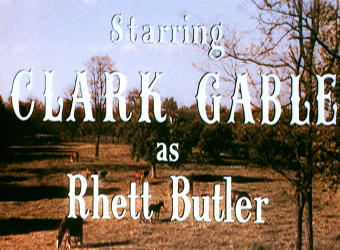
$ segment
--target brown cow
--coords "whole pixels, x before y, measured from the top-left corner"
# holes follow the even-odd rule
[[[184,185],[183,180],[180,179],[178,183],[178,192],[182,192],[183,190]],[[168,183],[168,186],[169,196],[171,196],[172,192],[173,185],[172,181]]]
[[[90,171],[87,167],[85,171],[86,175],[86,179],[89,180],[91,176],[92,172],[93,171]]]
[[[79,153],[77,152],[72,152],[70,158],[71,162],[73,162],[77,161],[78,163],[79,159]]]
[[[234,206],[239,199],[243,197],[245,197],[249,199],[250,201],[250,197],[248,193],[244,191],[232,190],[231,193],[232,206],[234,207]],[[245,201],[242,202],[245,203]]]
[[[180,179],[178,182],[178,192],[182,192],[184,187],[184,183],[183,180]],[[168,187],[169,195],[170,197],[172,194],[172,185],[173,185],[172,181],[168,183]],[[189,178],[190,190],[191,194],[193,194],[193,181],[190,179]]]
[[[56,241],[56,246],[58,249],[61,245],[65,234],[66,235],[65,240],[65,247],[67,243],[70,249],[72,248],[70,239],[72,236],[75,237],[76,244],[82,245],[83,243],[83,223],[84,225],[83,219],[79,216],[76,217],[78,218],[69,218],[67,217],[63,218],[60,224],[58,229],[58,233]]]
[[[136,208],[137,212],[141,213],[140,214],[140,218],[139,223],[141,223],[141,221],[145,222],[145,218],[143,216],[143,201],[141,197],[138,197],[137,200],[136,204]]]
[[[137,179],[139,183],[143,182],[144,175],[143,172],[139,172],[135,171],[133,177],[133,181],[136,182],[137,182]]]
[[[149,207],[149,212],[150,214],[152,210],[154,213],[152,218],[151,216],[151,220],[152,224],[156,219],[159,221],[159,215],[161,207],[165,208],[164,207],[164,202],[162,201],[158,202],[160,203],[155,204],[151,204]],[[153,218],[154,216],[154,220]]]

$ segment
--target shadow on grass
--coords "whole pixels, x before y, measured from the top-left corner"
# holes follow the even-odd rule
[[[147,169],[148,165],[146,164],[137,166],[133,164],[128,164],[124,163],[118,164],[107,164],[99,163],[101,164],[90,163],[92,161],[81,158],[79,162],[74,162],[76,163],[71,164],[69,158],[69,154],[65,160],[66,164],[62,164],[58,166],[54,166],[49,168],[43,169],[42,168],[30,169],[22,167],[13,168],[9,171],[12,173],[23,173],[34,174],[38,176],[44,177],[45,175],[52,174],[68,173],[72,170],[76,169],[81,175],[87,168],[92,171],[95,170],[99,173],[99,172],[104,170],[108,172],[109,174],[106,178],[112,182],[116,182],[115,177],[111,176],[110,177],[110,172],[130,172],[131,179],[133,179],[133,175],[134,171],[143,171]],[[23,160],[17,161],[23,164],[26,162]],[[0,168],[0,172],[6,172],[2,171]]]
[[[6,175],[8,176],[0,176],[0,183],[13,182],[20,181],[24,181],[28,179],[28,177],[16,177],[10,176]]]
[[[9,171],[12,173],[17,173],[22,175],[26,174],[35,175],[38,177],[44,177],[48,175],[55,174],[64,173],[66,174],[70,172],[70,169],[65,167],[66,168],[58,167],[60,168],[54,167],[52,167],[50,168],[43,169],[41,168],[30,169],[26,168],[14,168]]]
[[[224,176],[220,175],[212,175],[208,174],[204,175],[197,175],[193,174],[193,175],[188,176],[188,180],[189,179],[195,182],[225,182]],[[264,182],[273,181],[272,179],[264,178],[259,178],[240,176],[231,176],[232,178],[232,182],[235,183],[245,183]]]
[[[210,155],[206,154],[199,154],[199,156],[196,152],[186,159],[186,163],[190,163],[199,164],[197,163],[204,164],[208,164],[218,166],[224,165],[222,166],[244,165],[248,165],[249,161],[247,158],[243,157],[238,157],[234,155],[221,155],[218,157],[214,157]]]
[[[4,149],[2,153],[2,161],[7,163],[20,162],[29,162],[37,160],[42,160],[59,158],[63,158],[70,157],[71,152],[73,151],[71,148],[67,147],[46,146],[42,145],[38,145],[34,146],[30,146],[12,147]]]
[[[160,222],[163,223],[167,223],[171,222],[171,218],[169,217],[170,218],[161,219]]]
[[[109,242],[99,243],[91,244],[87,244],[82,247],[84,248],[99,248],[104,247],[117,246],[121,246],[130,244],[130,242],[128,239],[127,241],[123,241]]]
[[[68,198],[69,188],[60,186],[28,186],[10,185],[6,185],[0,184],[0,201],[34,201],[44,199]],[[99,194],[109,195],[119,191],[119,188],[99,188]],[[85,196],[93,196],[93,187],[88,187],[86,191]],[[80,188],[76,188],[75,193],[77,196],[80,192]]]
[[[151,185],[159,185],[167,182],[165,181],[153,181],[148,183]]]
[[[7,219],[0,219],[0,235],[3,236],[7,235],[26,234],[32,232],[39,231],[52,230],[56,230],[59,226],[61,219],[28,219],[14,218],[11,218]]]

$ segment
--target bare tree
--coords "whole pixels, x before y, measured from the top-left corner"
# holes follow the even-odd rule
[[[99,156],[99,152],[100,138],[104,131],[105,126],[103,122],[106,113],[105,98],[105,81],[106,81],[104,73],[106,72],[111,73],[114,69],[114,64],[108,56],[94,56],[86,63],[87,69],[87,73],[88,81],[90,86],[92,107],[95,121],[94,125],[95,129],[94,128],[96,138],[95,143],[95,156],[97,157]]]
[[[324,164],[320,164],[321,160],[319,156],[325,154],[330,163],[339,159],[338,152],[334,146],[337,140],[332,126],[317,126],[318,114],[318,101],[317,97],[318,85],[317,75],[334,74],[338,71],[339,63],[339,1],[333,1],[311,0],[307,1],[297,0],[251,0],[258,11],[252,17],[257,23],[256,29],[252,32],[239,33],[227,30],[228,34],[225,34],[225,55],[223,60],[218,61],[219,66],[225,73],[224,80],[231,82],[234,80],[232,76],[235,70],[235,65],[239,65],[240,69],[248,68],[251,72],[274,73],[280,76],[283,88],[288,87],[280,97],[283,109],[287,112],[293,112],[290,102],[292,83],[290,75],[300,76],[299,81],[300,110],[299,119],[308,120],[310,124],[305,126],[290,125],[287,117],[281,117],[280,122],[275,126],[261,126],[261,136],[248,136],[248,140],[254,147],[253,157],[257,159],[258,163],[271,167],[287,178],[294,186],[296,190],[296,233],[295,246],[297,250],[302,248],[302,225],[303,211],[305,211],[305,219],[306,241],[309,249],[313,249],[313,227],[312,184],[315,173],[324,173],[327,168]],[[261,82],[253,79],[249,73],[250,83],[254,88],[254,92],[260,89]],[[328,113],[328,120],[336,114],[329,101],[324,107],[330,107]],[[261,112],[261,103],[252,103],[255,111]],[[330,90],[330,81],[326,81],[325,91]],[[307,101],[309,104],[309,108],[303,106]],[[335,96],[331,96],[333,102]],[[260,135],[257,131],[254,135]]]

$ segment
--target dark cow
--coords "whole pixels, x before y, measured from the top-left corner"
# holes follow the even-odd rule
[[[159,220],[159,215],[161,207],[165,208],[164,207],[164,202],[162,201],[158,202],[160,203],[155,204],[151,204],[149,207],[149,212],[150,214],[152,210],[154,212],[153,217],[151,217],[151,221],[152,223],[156,220],[160,221]],[[154,216],[154,220],[153,218]]]
[[[83,244],[83,223],[84,225],[83,219],[79,216],[76,217],[78,218],[69,218],[67,217],[63,218],[60,224],[58,229],[58,233],[56,241],[56,246],[58,249],[61,245],[64,237],[66,234],[65,241],[65,247],[67,243],[69,245],[68,246],[71,250],[71,242],[70,238],[73,237],[75,238],[76,246],[78,242],[78,244],[81,245]]]
[[[146,180],[148,179],[149,174],[149,170],[145,170],[143,173],[143,179]]]
[[[108,173],[108,172],[104,170],[105,171],[101,171],[99,175],[99,179],[104,181],[106,176]]]

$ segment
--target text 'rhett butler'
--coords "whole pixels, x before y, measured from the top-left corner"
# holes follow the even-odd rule
[[[225,181],[225,197],[220,196],[220,184],[214,184],[214,194],[212,197],[206,196],[188,196],[190,189],[190,184],[187,178],[183,176],[169,176],[172,180],[172,210],[171,221],[183,221],[187,219],[191,213],[196,221],[211,222],[209,201],[213,200],[213,219],[217,222],[222,222],[233,223],[232,210],[232,202],[231,177],[223,177]],[[76,200],[79,204],[79,214],[85,220],[90,214],[90,209],[86,209],[86,204],[84,198],[87,188],[87,181],[85,177],[79,174],[74,175],[69,173],[68,175],[70,188],[69,193],[69,212],[68,217],[76,218]],[[130,183],[130,194],[127,195],[127,198],[123,195],[119,194],[114,195],[111,201],[111,210],[113,217],[119,220],[125,218],[127,207],[127,199],[130,199],[130,216],[133,220],[137,220],[141,215],[136,210],[136,201],[139,197],[136,192],[136,182]],[[99,180],[98,175],[92,174],[93,190],[92,219],[111,219],[110,210],[108,197],[104,194],[99,194]],[[240,223],[246,223],[251,219],[252,203],[248,197],[242,197],[236,201],[234,209],[236,220]],[[262,217],[262,204],[268,205],[270,199],[266,198],[257,197],[253,198],[255,202],[255,218],[254,223],[258,224],[265,223]],[[149,182],[143,182],[143,192],[140,197],[143,199],[143,208],[148,208],[150,199],[152,198],[149,192]],[[149,214],[149,209],[143,209],[143,217],[149,221],[153,215],[153,211]],[[76,182],[77,178],[80,182],[80,192],[76,196]],[[182,200],[184,204],[181,216],[179,209],[179,200]],[[99,201],[102,200],[102,217],[99,216]],[[200,199],[203,199],[203,211],[200,211],[199,207]],[[183,189],[179,193],[179,181],[183,181]],[[220,205],[224,198],[225,210],[221,209]],[[245,219],[241,211],[246,211]],[[193,203],[191,210],[191,199]]]

